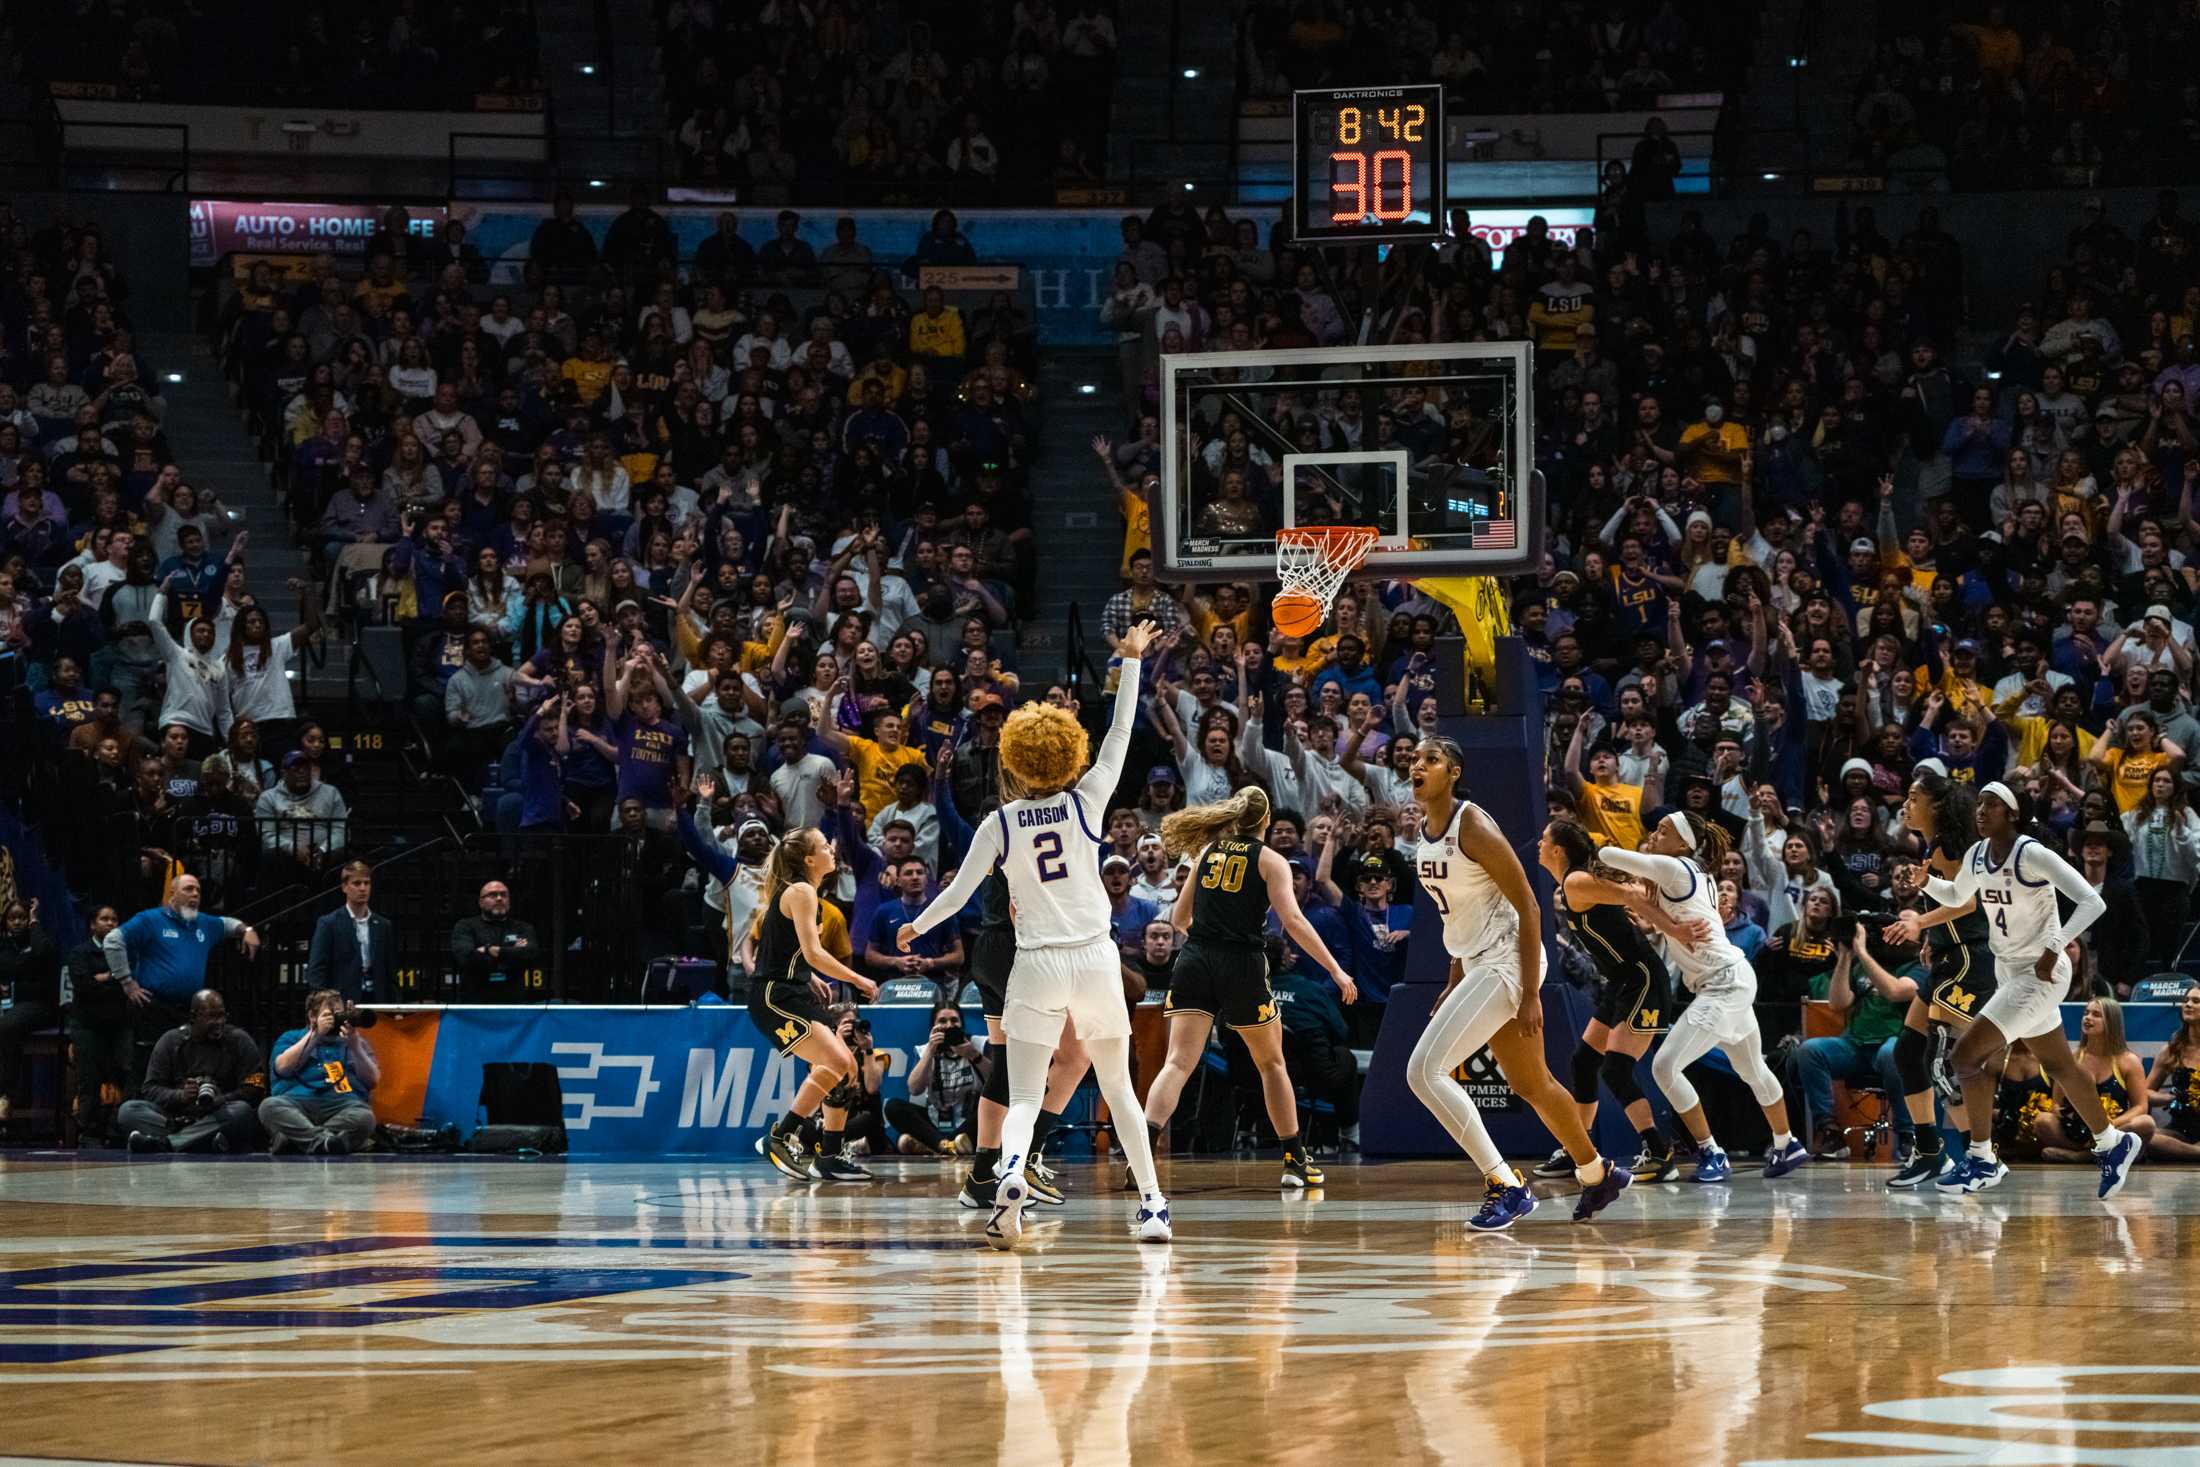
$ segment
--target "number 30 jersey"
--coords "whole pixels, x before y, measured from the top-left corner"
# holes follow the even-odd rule
[[[1444,942],[1448,954],[1471,966],[1475,959],[1502,955],[1517,956],[1519,916],[1481,864],[1461,853],[1456,832],[1471,804],[1460,801],[1442,837],[1422,840],[1415,855],[1418,879],[1442,915]]]
[[[1203,946],[1214,945],[1257,949],[1263,945],[1269,904],[1267,883],[1260,877],[1259,862],[1266,845],[1260,840],[1224,835],[1215,839],[1200,856],[1189,879],[1195,883],[1190,937]]]

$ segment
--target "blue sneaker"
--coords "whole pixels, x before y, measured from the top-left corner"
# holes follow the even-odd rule
[[[1768,1155],[1763,1168],[1763,1176],[1768,1179],[1776,1179],[1790,1174],[1812,1158],[1809,1149],[1798,1140],[1791,1139],[1786,1148],[1775,1151]]]
[[[1974,1158],[1969,1165],[1964,1191],[1968,1194],[1973,1194],[1996,1187],[2009,1176],[2009,1168],[1997,1157],[1991,1164]]]
[[[2101,1169],[2101,1182],[2097,1196],[2104,1201],[2116,1195],[2124,1186],[2131,1168],[2139,1158],[2141,1150],[2139,1139],[2134,1133],[2125,1132],[2115,1146],[2098,1156]]]
[[[1492,1233],[1506,1230],[1516,1221],[1532,1212],[1537,1204],[1533,1195],[1525,1186],[1506,1187],[1491,1181],[1487,1189],[1482,1207],[1467,1225],[1470,1230],[1480,1233]]]
[[[1169,1243],[1173,1236],[1172,1220],[1168,1208],[1165,1203],[1157,1208],[1141,1205],[1134,1219],[1131,1231],[1139,1242]]]
[[[1596,1183],[1584,1186],[1579,1196],[1572,1219],[1577,1222],[1588,1221],[1611,1204],[1634,1181],[1633,1172],[1615,1162],[1607,1161],[1605,1175]]]
[[[1700,1152],[1691,1181],[1699,1183],[1731,1182],[1733,1175],[1731,1161],[1723,1149]]]
[[[1934,1181],[1935,1188],[1945,1194],[1958,1195],[1968,1190],[1977,1161],[1965,1153],[1954,1156],[1952,1163]]]

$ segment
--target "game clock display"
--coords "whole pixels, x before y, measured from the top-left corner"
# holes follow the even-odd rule
[[[1438,85],[1303,91],[1294,92],[1295,166],[1294,220],[1297,239],[1316,242],[1397,241],[1434,238],[1442,233],[1445,210],[1443,91]]]

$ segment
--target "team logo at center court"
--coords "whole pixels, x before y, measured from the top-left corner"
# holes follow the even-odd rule
[[[1778,1295],[1837,1293],[1880,1276],[1761,1255],[1724,1255],[1705,1247],[1626,1247],[1568,1240],[1489,1251],[1472,1248],[1376,1252],[1358,1246],[1290,1243],[1253,1251],[1234,1239],[1178,1241],[1156,1278],[1119,1245],[1066,1239],[1045,1251],[1043,1277],[1006,1272],[964,1232],[912,1239],[886,1221],[868,1245],[759,1232],[785,1198],[716,1179],[688,1180],[662,1200],[687,1237],[372,1236],[296,1244],[100,1249],[63,1264],[0,1272],[0,1308],[36,1321],[0,1335],[0,1386],[112,1380],[117,1369],[177,1370],[203,1360],[225,1374],[322,1380],[332,1367],[369,1374],[572,1363],[723,1362],[737,1352],[770,1350],[778,1372],[813,1377],[965,1376],[999,1368],[1004,1330],[1028,1338],[1036,1367],[1086,1368],[1124,1362],[1135,1347],[1153,1367],[1209,1367],[1259,1339],[1286,1353],[1343,1357],[1612,1342],[1730,1327],[1737,1312],[1788,1307]],[[848,1312],[865,1348],[850,1352],[847,1330],[803,1330],[821,1290]]]

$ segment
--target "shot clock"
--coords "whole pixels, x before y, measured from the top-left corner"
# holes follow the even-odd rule
[[[1437,84],[1394,87],[1304,90],[1294,93],[1295,145],[1294,225],[1297,239],[1314,242],[1384,242],[1436,238],[1444,228],[1445,190],[1443,91]]]

